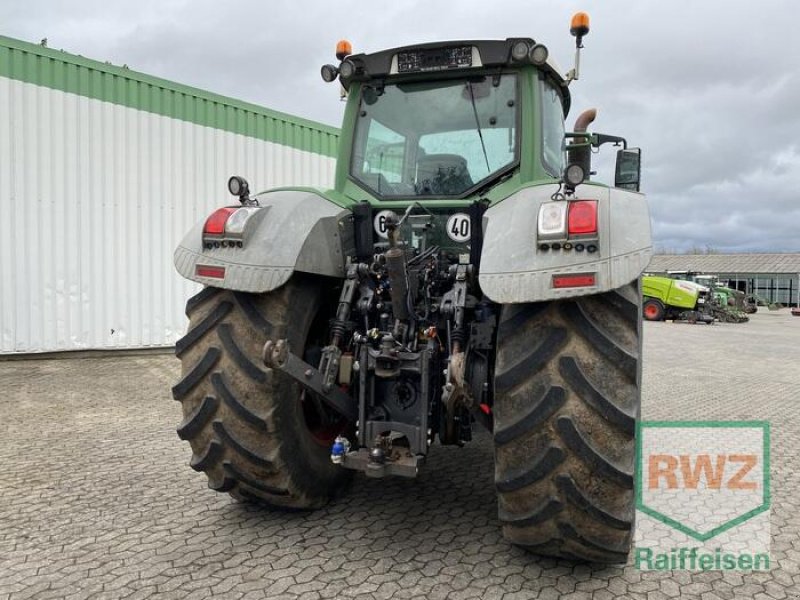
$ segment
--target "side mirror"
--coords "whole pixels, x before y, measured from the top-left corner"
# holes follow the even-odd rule
[[[615,173],[615,187],[637,191],[640,189],[641,161],[641,150],[638,148],[629,148],[625,149],[620,149],[617,153]]]

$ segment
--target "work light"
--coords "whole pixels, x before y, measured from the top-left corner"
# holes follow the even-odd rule
[[[513,59],[517,61],[521,61],[525,59],[528,55],[529,50],[529,46],[527,42],[521,40],[514,43],[511,50],[511,55]]]
[[[321,67],[321,76],[324,81],[329,83],[334,81],[338,74],[338,69],[334,65],[326,64]]]
[[[541,65],[545,63],[549,55],[547,47],[541,44],[535,44],[530,50],[528,55],[531,62],[536,65]]]
[[[339,68],[339,72],[342,78],[347,79],[351,78],[355,73],[356,68],[354,63],[349,60],[344,60],[341,64]]]

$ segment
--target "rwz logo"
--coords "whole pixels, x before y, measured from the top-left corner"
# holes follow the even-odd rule
[[[702,482],[707,489],[720,489],[755,490],[760,485],[758,481],[744,480],[758,462],[758,456],[754,454],[743,454],[719,455],[702,454],[695,456],[685,454],[677,456],[666,454],[651,454],[648,460],[648,489],[661,489],[660,481],[668,489],[698,489]],[[732,474],[726,479],[726,465]]]
[[[637,433],[637,509],[642,512],[696,540],[705,541],[741,524],[769,508],[769,424],[765,422],[640,422]]]

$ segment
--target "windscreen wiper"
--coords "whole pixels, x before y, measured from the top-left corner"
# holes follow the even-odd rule
[[[492,172],[489,165],[488,156],[486,150],[478,115],[474,97],[472,85],[470,81],[466,82],[469,93],[475,119],[476,126],[480,141],[487,169],[487,175]]]

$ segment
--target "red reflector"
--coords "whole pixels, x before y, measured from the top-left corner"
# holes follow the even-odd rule
[[[554,275],[553,277],[552,284],[554,288],[584,287],[593,286],[595,285],[595,274],[593,273],[586,274]]]
[[[196,275],[202,277],[208,277],[213,278],[224,279],[225,273],[225,268],[223,267],[214,266],[196,265]]]
[[[592,234],[597,233],[597,200],[579,200],[570,202],[568,216],[568,232],[570,235],[583,234]]]
[[[212,234],[223,235],[225,225],[228,219],[237,209],[237,207],[225,207],[217,210],[209,216],[205,223],[203,230],[205,234]]]
[[[488,404],[484,403],[478,404],[480,409],[484,414],[489,415],[492,413],[491,408]]]

